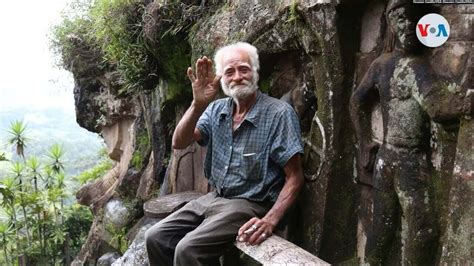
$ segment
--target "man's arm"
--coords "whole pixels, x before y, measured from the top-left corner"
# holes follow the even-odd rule
[[[193,96],[193,100],[190,106],[178,124],[174,132],[172,140],[172,145],[173,149],[183,149],[185,148],[194,141],[198,141],[202,138],[201,133],[196,127],[197,121],[206,108],[215,97],[218,91],[220,76],[215,76],[212,67],[212,61],[206,57],[201,58],[196,61],[196,75],[194,75],[192,68],[188,68],[187,74],[192,84]]]
[[[275,203],[268,213],[261,219],[255,217],[251,219],[239,229],[237,239],[241,242],[246,242],[251,245],[258,245],[271,235],[273,231],[290,206],[294,203],[303,185],[304,181],[301,163],[300,154],[296,154],[289,159],[284,168],[284,170],[286,177],[285,183]],[[257,229],[251,232],[246,234],[244,232],[252,228],[252,225],[256,225]],[[261,236],[265,233],[264,237]]]
[[[184,149],[194,141],[198,141],[202,138],[201,133],[198,128],[196,128],[197,121],[206,108],[202,109],[202,107],[196,106],[195,102],[193,101],[179,122],[174,132],[172,140],[172,145],[173,149]]]
[[[365,75],[357,88],[352,95],[350,101],[350,113],[359,146],[358,161],[358,166],[363,166],[360,168],[361,178],[362,181],[371,184],[372,169],[375,158],[375,155],[378,149],[378,144],[372,141],[372,136],[366,132],[370,132],[371,124],[371,114],[374,103],[377,98],[378,92],[376,86],[376,80],[378,68],[378,62],[374,61]]]
[[[432,120],[439,123],[452,122],[463,116],[472,116],[474,113],[474,94],[469,90],[454,83],[449,84],[447,81],[437,81],[432,84],[425,82],[429,84],[422,84],[422,91],[420,97],[415,97],[425,109]]]

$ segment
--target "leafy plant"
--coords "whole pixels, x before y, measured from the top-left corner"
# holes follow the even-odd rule
[[[22,121],[16,120],[12,122],[11,123],[10,128],[8,132],[9,132],[11,136],[9,140],[9,143],[15,145],[17,155],[22,157],[23,159],[24,157],[24,149],[26,148],[26,144],[28,140],[25,136],[26,126]]]
[[[70,196],[67,191],[66,182],[68,178],[65,173],[65,167],[63,159],[65,152],[61,145],[56,144],[51,147],[46,155],[50,161],[43,167],[37,156],[26,158],[24,152],[26,139],[24,135],[26,127],[24,123],[16,121],[11,123],[10,132],[11,136],[10,143],[20,150],[19,155],[24,160],[20,161],[12,160],[10,171],[5,174],[0,174],[0,212],[4,215],[0,216],[0,265],[16,265],[20,258],[32,265],[49,265],[68,264],[69,259],[78,252],[86,236],[92,220],[92,216],[89,210],[80,207],[76,204],[69,205],[65,204],[66,200]],[[66,223],[71,217],[80,222],[81,226],[72,230],[74,237],[70,237],[71,222]],[[75,254],[70,253],[66,247],[73,246]],[[85,217],[75,217],[81,214]]]
[[[28,246],[31,243],[30,232],[28,224],[28,218],[26,208],[27,204],[25,201],[25,191],[27,187],[24,183],[23,180],[23,176],[24,166],[22,163],[18,162],[14,162],[12,165],[11,171],[15,176],[15,178],[18,184],[19,189],[18,193],[20,197],[19,198],[19,203],[21,207],[23,214],[24,223],[26,232],[26,234],[28,241]]]
[[[143,1],[135,0],[99,0],[95,1],[80,1],[81,5],[71,5],[68,12],[63,15],[63,21],[52,30],[52,50],[61,57],[61,65],[70,70],[70,64],[78,53],[87,53],[83,50],[98,51],[102,58],[97,58],[103,68],[112,66],[119,71],[123,79],[123,85],[118,92],[125,94],[146,87],[149,79],[155,79],[154,67],[143,41],[141,23],[145,5]]]
[[[38,157],[32,156],[27,160],[26,164],[29,169],[31,178],[33,179],[35,191],[36,192],[38,191],[38,187],[37,182],[38,184],[38,178],[41,178],[41,176],[39,172],[40,164],[37,158]]]
[[[83,185],[87,183],[97,179],[103,176],[106,172],[112,168],[112,162],[109,160],[103,160],[103,161],[90,170],[85,171],[76,177],[76,178],[79,182],[79,183]]]
[[[49,150],[47,155],[51,160],[49,166],[53,172],[57,174],[61,173],[64,169],[64,163],[62,162],[62,158],[64,154],[64,151],[61,145],[57,144],[53,144],[53,145]]]
[[[6,261],[9,262],[9,258],[8,253],[9,255],[8,248],[8,243],[14,239],[14,231],[12,227],[12,225],[10,225],[4,222],[0,222],[0,245],[2,245],[2,247]]]

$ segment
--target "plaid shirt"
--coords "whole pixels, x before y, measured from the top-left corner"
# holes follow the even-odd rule
[[[201,116],[197,124],[202,136],[199,144],[208,147],[204,166],[205,176],[209,179],[209,183],[215,187],[220,196],[228,198],[243,198],[256,201],[268,201],[275,202],[285,182],[285,175],[283,168],[292,156],[303,151],[299,121],[292,107],[287,103],[258,92],[256,102],[236,131],[232,134],[232,115],[234,102],[231,98],[220,99],[212,102]]]

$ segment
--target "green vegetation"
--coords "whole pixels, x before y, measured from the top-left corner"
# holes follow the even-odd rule
[[[87,0],[77,0],[70,5],[69,9],[63,12],[63,18],[62,23],[53,28],[52,37],[52,50],[62,58],[58,65],[70,70],[70,64],[75,57],[87,54],[95,54],[100,57],[94,63],[99,64],[99,69],[105,69],[113,66],[120,72],[124,80],[124,85],[119,93],[127,93],[144,87],[150,77],[148,73],[153,73],[148,65],[148,54],[142,41],[141,24],[144,5],[142,1],[124,0],[101,0],[97,1]],[[81,66],[85,68],[91,66]]]
[[[183,3],[178,1],[170,3],[164,6],[154,3],[145,8],[147,1],[139,0],[75,0],[63,14],[63,20],[52,29],[52,49],[60,58],[59,65],[73,72],[106,71],[117,71],[120,75],[119,87],[115,88],[119,95],[128,95],[136,91],[152,89],[158,84],[158,76],[169,82],[169,91],[167,100],[178,98],[189,87],[185,72],[191,61],[191,48],[186,39],[187,33],[205,10],[196,5]]]
[[[10,130],[8,131],[11,135],[9,142],[10,144],[14,144],[16,148],[16,152],[18,156],[21,156],[24,160],[24,150],[26,147],[26,142],[28,141],[26,137],[24,137],[24,132],[26,128],[26,127],[22,121],[20,121],[16,120],[11,123]]]
[[[0,148],[0,155],[4,154],[4,160],[0,160],[0,176],[5,176],[10,170],[10,164],[3,161],[22,161],[22,158],[16,154],[16,147],[7,141],[12,137],[8,130],[11,126],[10,121],[19,120],[28,121],[28,139],[26,143],[25,157],[29,157],[36,156],[44,169],[47,165],[42,162],[50,160],[46,158],[51,147],[56,143],[60,143],[61,148],[66,151],[62,157],[62,161],[66,165],[65,170],[66,175],[75,176],[95,166],[101,160],[101,156],[98,152],[104,145],[103,140],[96,134],[89,132],[79,127],[75,120],[75,114],[64,112],[58,109],[35,110],[26,108],[14,109],[0,112]],[[70,191],[77,187],[77,184],[72,184],[76,187],[69,186]]]
[[[150,70],[147,65],[148,54],[143,43],[141,33],[142,28],[141,23],[144,10],[144,5],[141,1],[125,0],[103,0],[94,2],[90,9],[89,15],[92,23],[91,24],[90,32],[96,42],[100,44],[100,49],[104,55],[104,60],[116,66],[126,80],[121,92],[137,90],[145,86]]]
[[[142,128],[138,133],[136,140],[136,147],[134,153],[133,153],[131,162],[134,167],[139,170],[148,162],[143,161],[149,157],[145,156],[149,154],[151,149],[151,145],[148,133],[147,133],[146,129]]]
[[[286,23],[290,23],[295,22],[297,21],[299,17],[297,7],[298,9],[298,2],[295,0],[293,0],[293,1],[289,7],[289,15],[287,21],[286,19]]]
[[[17,265],[21,262],[27,265],[46,265],[69,264],[72,258],[76,255],[85,240],[92,221],[92,214],[88,208],[74,204],[64,204],[70,197],[66,184],[65,166],[63,161],[64,149],[58,144],[52,145],[45,156],[46,160],[42,161],[38,156],[25,156],[27,126],[22,121],[13,121],[10,126],[9,135],[9,143],[15,148],[18,155],[17,160],[4,158],[3,164],[10,164],[10,172],[0,174],[0,196],[1,200],[0,211],[0,244],[1,248],[0,259],[0,265]]]
[[[98,163],[95,167],[89,170],[85,171],[75,178],[79,181],[79,183],[82,185],[95,180],[104,176],[107,171],[111,169],[113,165],[111,160],[107,159],[103,159],[102,161]]]

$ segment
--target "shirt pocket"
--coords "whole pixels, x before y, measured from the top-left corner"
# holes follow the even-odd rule
[[[261,167],[262,169],[261,153],[258,153],[253,152],[249,153],[243,153],[242,156],[242,168],[243,174],[245,179],[255,180],[259,180],[262,179],[261,175],[262,171]]]

